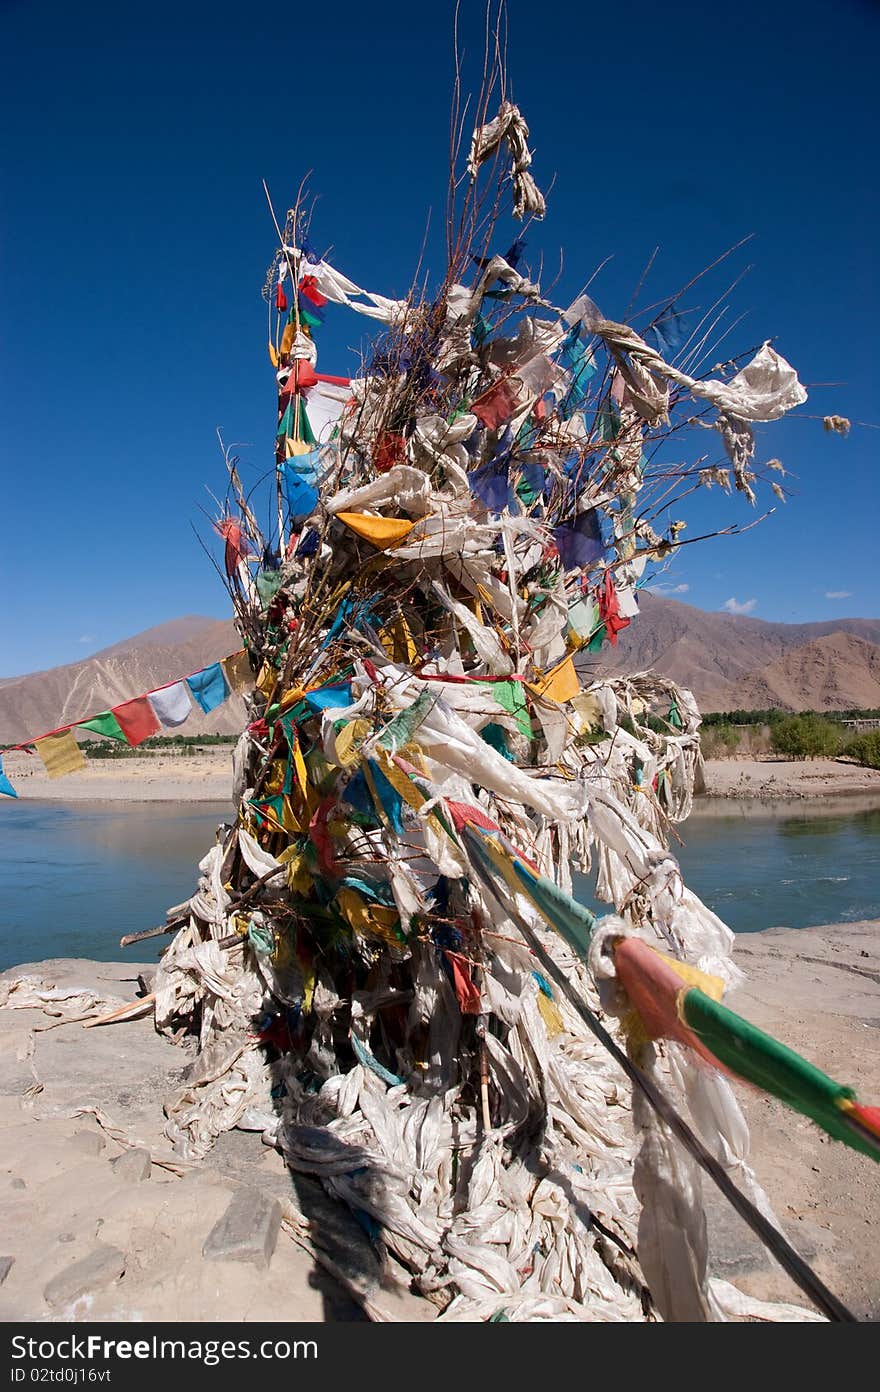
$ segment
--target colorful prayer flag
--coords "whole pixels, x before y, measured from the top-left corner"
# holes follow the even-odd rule
[[[141,696],[113,708],[112,713],[116,718],[128,744],[135,747],[159,731],[159,722],[147,697]]]
[[[77,771],[86,767],[86,761],[78,744],[70,729],[66,729],[46,736],[36,741],[35,746],[50,779],[58,778]]]
[[[229,691],[221,664],[217,662],[186,679],[193,697],[203,712],[207,714],[225,701],[229,695]]]
[[[3,771],[2,756],[0,756],[0,794],[14,798],[18,798],[18,794]]]
[[[163,727],[174,728],[184,723],[191,713],[192,705],[184,682],[180,681],[172,685],[150,693],[148,699],[156,716]]]

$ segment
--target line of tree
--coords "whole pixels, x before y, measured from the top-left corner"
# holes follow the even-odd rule
[[[843,757],[851,758],[865,767],[880,769],[880,730],[868,731],[853,737],[841,722],[847,720],[880,718],[880,709],[855,709],[823,713],[805,711],[794,714],[775,709],[762,710],[738,710],[708,713],[703,718],[703,748],[708,757],[733,753],[741,741],[740,726],[769,726],[770,746],[773,752],[789,758]]]
[[[238,736],[223,734],[153,736],[134,748],[116,741],[88,739],[81,741],[81,747],[89,758],[107,759],[129,758],[162,751],[183,756],[190,756],[209,746],[236,744]]]
[[[787,712],[777,708],[759,710],[747,710],[739,709],[720,712],[710,712],[702,715],[702,724],[707,727],[724,724],[748,726],[757,725],[772,725],[781,721],[792,718],[793,714],[799,717],[816,716],[834,724],[853,719],[880,719],[880,709],[852,709],[820,713],[812,710],[807,710],[795,713]]]

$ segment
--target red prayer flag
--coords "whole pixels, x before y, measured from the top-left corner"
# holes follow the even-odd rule
[[[300,283],[300,292],[318,308],[321,308],[327,304],[327,298],[318,291],[315,277],[311,275],[306,275]]]
[[[518,397],[510,381],[503,380],[499,382],[472,405],[471,412],[489,429],[497,429],[512,416],[518,404]]]
[[[617,595],[611,577],[610,571],[606,571],[604,589],[599,598],[600,616],[605,627],[607,635],[611,644],[616,646],[618,632],[630,625],[630,619],[620,615]]]
[[[468,960],[461,954],[448,950],[444,953],[452,969],[454,988],[462,1014],[481,1014],[480,992],[470,977]]]
[[[279,281],[276,288],[275,304],[278,311],[283,313],[288,307],[288,301],[281,282]]]
[[[280,398],[290,397],[296,393],[308,390],[317,384],[318,378],[311,364],[308,359],[302,358],[293,361],[289,375],[280,390]]]
[[[406,442],[403,436],[396,432],[386,431],[379,438],[374,456],[374,465],[377,471],[381,473],[387,472],[396,464],[405,460]]]
[[[135,747],[156,733],[160,728],[159,722],[151,705],[146,696],[141,696],[111,709],[129,745]]]
[[[688,986],[667,962],[643,940],[625,936],[614,948],[614,962],[618,980],[638,1014],[649,1038],[673,1039],[694,1049],[702,1058],[721,1071],[727,1071],[722,1064],[683,1021],[678,1008],[678,997],[689,990]]]
[[[456,830],[461,831],[468,822],[491,832],[500,832],[500,828],[481,808],[446,798],[445,804],[452,818]]]

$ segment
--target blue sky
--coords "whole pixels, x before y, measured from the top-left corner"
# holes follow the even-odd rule
[[[260,291],[275,242],[259,181],[265,176],[282,210],[310,169],[315,239],[352,279],[387,294],[406,293],[426,234],[426,265],[441,271],[452,58],[450,3],[289,7],[231,4],[69,5],[0,0],[3,123],[1,437],[4,482],[3,613],[0,619],[0,676],[52,666],[184,613],[228,614],[225,592],[193,534],[193,525],[211,545],[208,517],[226,486],[214,430],[241,446],[243,473],[253,481],[271,465],[276,403]],[[651,251],[660,248],[642,303],[663,299],[741,236],[755,237],[730,263],[731,275],[752,264],[732,303],[746,318],[728,342],[742,349],[771,336],[811,389],[809,404],[758,441],[796,475],[790,504],[744,537],[684,548],[660,582],[687,602],[718,610],[731,600],[763,619],[794,621],[879,613],[878,574],[877,212],[879,9],[861,1],[657,5],[635,0],[625,7],[511,1],[509,65],[515,97],[529,120],[537,181],[549,193],[547,221],[528,235],[531,264],[543,255],[547,282],[566,253],[554,299],[564,304],[608,255],[591,292],[609,318],[622,315]],[[321,371],[348,372],[367,321],[332,306],[318,340]],[[687,509],[690,536],[729,520],[750,521],[748,505],[713,493]],[[480,47],[481,6],[464,0],[462,30],[472,60]],[[861,422],[846,440],[825,434],[817,417],[834,411]],[[708,287],[685,300],[705,307]]]

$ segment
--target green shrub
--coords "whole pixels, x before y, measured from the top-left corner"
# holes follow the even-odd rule
[[[774,752],[793,757],[807,757],[811,758],[838,754],[842,742],[840,729],[828,720],[811,713],[782,718],[771,725],[771,744]]]
[[[736,749],[739,745],[741,741],[741,733],[728,723],[721,723],[716,727],[715,732],[717,738],[724,747],[730,752]]]
[[[873,730],[856,737],[846,744],[841,753],[854,759],[864,767],[880,769],[880,730]]]
[[[721,758],[731,755],[739,746],[741,742],[741,732],[728,722],[716,722],[701,732],[701,745],[704,756],[708,758]]]

